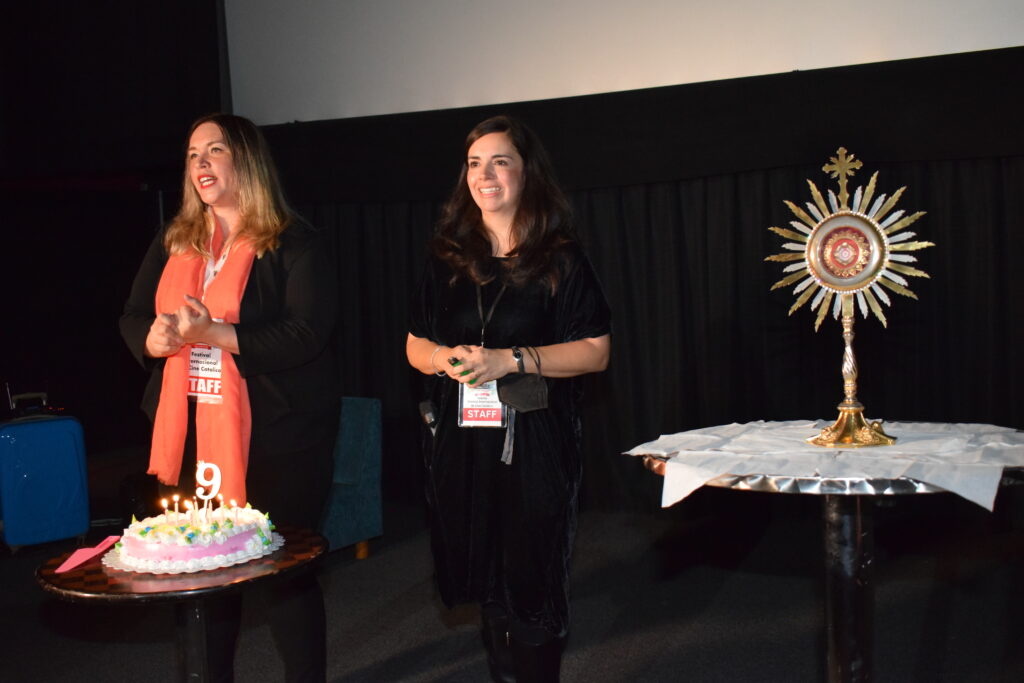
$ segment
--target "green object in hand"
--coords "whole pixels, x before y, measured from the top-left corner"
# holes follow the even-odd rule
[[[449,362],[452,367],[457,367],[463,363],[453,357],[449,358]],[[471,371],[466,370],[461,373],[460,372],[460,376],[464,376],[469,375]],[[468,383],[472,384],[476,380],[472,380]]]

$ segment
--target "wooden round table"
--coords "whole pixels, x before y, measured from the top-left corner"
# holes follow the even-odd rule
[[[309,570],[326,554],[327,542],[324,537],[308,529],[281,527],[274,531],[285,539],[284,545],[270,555],[231,567],[185,574],[155,574],[123,571],[104,566],[99,555],[80,566],[60,574],[55,571],[73,551],[69,551],[47,561],[36,570],[36,579],[43,589],[65,600],[90,603],[146,604],[156,602],[174,602],[182,668],[187,681],[207,681],[205,599],[248,588],[260,581],[283,577],[304,569]]]

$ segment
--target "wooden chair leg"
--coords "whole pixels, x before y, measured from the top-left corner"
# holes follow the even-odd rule
[[[362,560],[368,558],[369,554],[369,544],[367,540],[363,540],[355,543],[355,558],[358,560]]]

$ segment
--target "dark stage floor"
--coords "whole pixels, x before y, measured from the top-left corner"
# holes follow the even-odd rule
[[[574,563],[573,628],[563,665],[564,682],[636,681],[823,681],[820,499],[703,489],[675,508],[651,514],[590,512],[582,513]],[[947,494],[891,499],[876,511],[875,681],[1024,681],[1024,489],[1003,489],[995,515]],[[328,612],[330,681],[486,681],[486,667],[477,635],[477,614],[470,608],[445,610],[435,596],[423,509],[419,505],[389,501],[385,508],[385,536],[372,542],[370,558],[357,562],[348,548],[332,553],[321,572]],[[168,606],[93,607],[54,600],[36,585],[33,572],[42,561],[75,545],[74,539],[5,552],[0,558],[4,636],[0,658],[3,681],[175,681],[177,673],[173,613]],[[237,663],[239,681],[278,681],[283,674],[257,600],[247,600]],[[119,480],[121,463],[113,459],[93,465],[94,518],[116,516],[113,480]],[[93,543],[118,529],[98,526],[89,533]]]

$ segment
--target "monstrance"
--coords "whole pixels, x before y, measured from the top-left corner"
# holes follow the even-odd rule
[[[827,203],[813,181],[807,180],[813,201],[806,203],[807,212],[789,200],[784,202],[797,219],[789,223],[796,231],[772,226],[768,229],[790,241],[782,245],[785,252],[768,256],[766,261],[793,262],[783,269],[788,275],[774,284],[771,290],[797,283],[793,290],[796,300],[789,310],[790,315],[810,300],[812,310],[817,310],[816,332],[830,309],[834,318],[841,318],[845,346],[842,367],[845,399],[838,405],[839,415],[835,422],[807,441],[818,446],[849,448],[868,446],[891,445],[897,440],[884,432],[880,420],[868,424],[863,415],[864,408],[856,396],[858,369],[852,346],[856,303],[865,319],[870,311],[887,327],[887,322],[881,304],[892,305],[885,290],[915,299],[905,276],[928,278],[928,274],[910,265],[917,258],[907,253],[934,246],[931,242],[911,240],[917,234],[904,230],[926,213],[921,211],[905,216],[903,210],[892,211],[907,187],[902,187],[889,197],[883,194],[875,198],[877,171],[872,175],[866,189],[858,186],[851,198],[847,190],[848,179],[864,164],[841,146],[822,170],[838,181],[839,197],[829,188]]]

